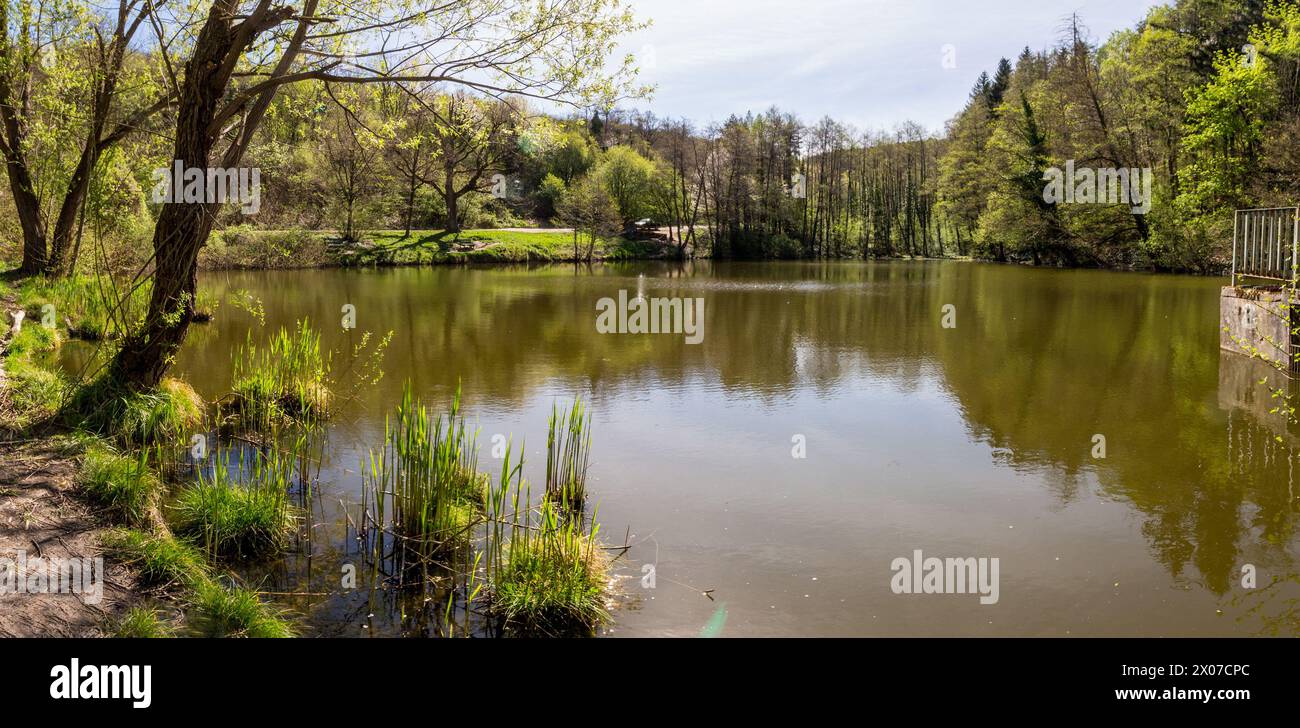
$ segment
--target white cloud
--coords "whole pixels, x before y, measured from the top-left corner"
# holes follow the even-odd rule
[[[627,38],[619,55],[652,46],[656,65],[645,73],[645,80],[658,86],[653,100],[644,106],[663,116],[690,118],[702,124],[776,104],[810,121],[828,115],[864,128],[890,128],[911,118],[936,131],[960,108],[980,71],[993,71],[1000,57],[1015,58],[1025,45],[1037,50],[1054,44],[1069,13],[1078,11],[1095,38],[1102,40],[1115,30],[1135,26],[1155,0],[788,0],[632,0],[638,16],[653,20],[653,27]],[[948,43],[956,47],[957,68],[949,70],[941,66],[941,48]]]

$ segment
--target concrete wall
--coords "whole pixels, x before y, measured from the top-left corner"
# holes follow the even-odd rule
[[[1241,354],[1256,353],[1285,367],[1290,363],[1290,329],[1285,294],[1279,289],[1239,287],[1226,286],[1221,289],[1220,310],[1220,329],[1221,349]],[[1300,317],[1300,301],[1290,305]]]
[[[1272,396],[1275,391],[1285,392],[1290,398],[1300,396],[1300,381],[1288,377],[1273,366],[1258,360],[1227,351],[1220,351],[1218,403],[1220,409],[1226,412],[1237,410],[1247,415],[1271,435],[1280,436],[1293,445],[1300,445],[1300,424],[1290,424],[1285,413],[1272,411],[1280,405],[1280,401]]]

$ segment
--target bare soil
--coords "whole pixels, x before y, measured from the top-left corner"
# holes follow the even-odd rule
[[[17,560],[19,552],[25,552],[27,559],[92,559],[103,556],[98,535],[105,525],[85,502],[74,494],[77,465],[51,440],[38,440],[0,445],[0,560]],[[0,637],[63,637],[102,636],[111,632],[113,626],[135,602],[137,593],[134,576],[119,564],[104,559],[102,598],[80,594],[0,592]]]

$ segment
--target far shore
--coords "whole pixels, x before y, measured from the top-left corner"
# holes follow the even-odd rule
[[[515,263],[528,263],[674,259],[682,257],[676,244],[660,238],[638,239],[619,237],[599,238],[589,251],[589,241],[579,233],[576,250],[572,228],[509,228],[464,230],[456,233],[440,230],[371,230],[359,232],[351,242],[333,230],[256,230],[240,226],[217,231],[200,254],[200,270],[285,269],[367,266],[398,266]]]

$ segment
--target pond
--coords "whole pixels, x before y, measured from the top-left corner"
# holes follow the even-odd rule
[[[602,636],[693,636],[705,629],[728,636],[1069,635],[1225,635],[1296,631],[1297,514],[1295,441],[1271,409],[1259,365],[1219,351],[1217,279],[1094,271],[1064,271],[956,261],[733,263],[703,262],[491,268],[422,268],[212,273],[200,281],[220,302],[213,323],[195,327],[175,371],[211,400],[229,390],[234,349],[304,318],[321,327],[339,370],[363,332],[393,332],[380,382],[339,403],[330,422],[309,547],[252,573],[261,587],[305,615],[309,633],[322,635],[423,634],[426,626],[396,605],[380,615],[366,593],[339,590],[340,565],[356,561],[342,513],[360,500],[362,464],[408,381],[424,401],[442,407],[460,387],[464,413],[479,428],[480,468],[496,473],[493,442],[525,443],[527,478],[544,482],[547,418],[554,403],[588,402],[595,418],[590,494],[607,545],[631,544],[617,563],[619,602]],[[618,297],[703,301],[698,343],[684,333],[601,333],[596,326],[601,299]],[[997,560],[996,592],[946,588],[960,593],[899,593],[896,560],[916,561],[917,577],[927,557]],[[241,291],[262,303],[266,325],[228,301]],[[354,306],[356,329],[342,327],[343,306]],[[1242,586],[1246,571],[1255,572],[1256,588]]]

